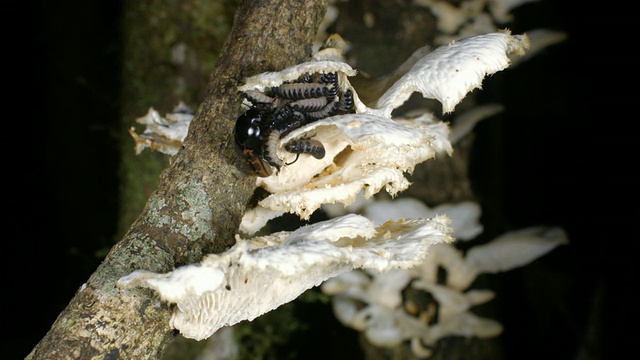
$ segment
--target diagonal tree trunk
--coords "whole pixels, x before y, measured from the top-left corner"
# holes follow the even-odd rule
[[[145,207],[118,244],[113,247],[105,259],[58,317],[50,330],[28,355],[26,359],[93,358],[159,358],[176,333],[169,327],[170,307],[160,303],[154,293],[143,289],[124,291],[114,286],[117,279],[137,269],[167,272],[180,265],[199,261],[204,254],[223,251],[231,245],[246,205],[254,191],[255,181],[242,173],[232,134],[235,119],[241,114],[240,97],[235,89],[243,78],[260,72],[285,68],[306,59],[310,53],[316,29],[326,10],[327,1],[303,0],[275,0],[271,1],[245,0],[239,5],[232,28],[209,81],[205,97],[198,109],[183,148],[161,174],[158,188],[150,197]]]
[[[134,120],[147,112],[150,107],[162,114],[168,113],[181,102],[194,110],[203,99],[209,78],[233,23],[233,16],[240,0],[218,0],[205,2],[194,0],[154,0],[152,6],[145,2],[130,1],[124,2],[120,19],[122,60],[120,99],[121,127],[118,131],[120,138],[119,205],[118,230],[114,240],[120,240],[140,214],[152,192],[157,189],[161,171],[167,167],[170,157],[158,151],[143,151],[138,154],[132,148],[134,142],[128,132],[132,126],[139,127]]]

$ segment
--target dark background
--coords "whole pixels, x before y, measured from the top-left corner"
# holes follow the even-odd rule
[[[609,103],[629,101],[617,88],[597,86],[623,76],[600,63],[594,43],[601,35],[592,31],[594,24],[605,26],[598,13],[579,17],[573,8],[545,0],[539,10],[528,6],[512,29],[515,34],[542,25],[569,33],[569,41],[550,48],[520,66],[495,75],[485,81],[480,100],[504,103],[508,111],[477,126],[476,154],[471,169],[476,191],[483,204],[486,217],[498,218],[509,229],[540,225],[561,226],[569,233],[570,246],[560,247],[528,267],[503,274],[499,298],[506,358],[591,359],[631,358],[627,347],[638,338],[636,300],[638,235],[630,220],[638,215],[635,173],[638,167],[632,137],[631,117],[619,115]],[[3,292],[6,322],[3,340],[10,358],[23,358],[38,343],[78,289],[99,264],[104,251],[114,239],[117,212],[118,170],[119,93],[119,1],[23,3],[6,17],[15,16],[15,24],[5,23],[5,86],[2,99],[5,109],[5,159],[6,199],[3,273],[9,281]]]

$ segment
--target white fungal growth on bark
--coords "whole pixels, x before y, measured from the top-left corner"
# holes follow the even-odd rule
[[[181,147],[183,142],[187,135],[190,124],[195,114],[193,110],[181,102],[172,112],[163,117],[153,108],[150,108],[145,116],[136,119],[136,122],[147,126],[141,134],[136,133],[135,128],[131,127],[129,131],[135,142],[135,151],[138,155],[147,147],[152,150],[156,150],[169,155],[175,155]]]
[[[432,353],[424,346],[432,347],[442,338],[452,336],[483,338],[498,336],[504,330],[499,322],[472,314],[472,307],[492,300],[496,294],[490,290],[469,288],[479,274],[503,272],[526,265],[561,245],[568,243],[567,235],[562,229],[555,227],[531,227],[505,234],[485,244],[472,247],[464,254],[451,243],[433,244],[422,263],[411,269],[383,272],[354,270],[327,280],[320,286],[323,293],[331,295],[334,314],[342,324],[362,332],[373,345],[390,348],[409,341],[413,354],[419,358],[428,358]],[[456,225],[452,235],[468,240],[481,233],[483,228],[479,225],[480,209],[476,203],[442,204],[431,210],[416,199],[405,198],[392,201],[373,201],[363,206],[362,211],[374,224],[405,216],[408,212],[417,216],[430,216],[434,213],[445,214],[452,219],[451,225]],[[437,310],[427,307],[421,310],[407,302],[402,296],[406,288],[418,289],[430,293]],[[438,277],[439,267],[447,271],[444,283]]]
[[[439,153],[452,154],[448,125],[429,114],[412,118],[392,118],[392,111],[403,104],[413,92],[419,91],[424,97],[438,100],[442,103],[444,112],[450,112],[465,96],[467,92],[480,87],[484,77],[506,68],[510,62],[508,53],[522,54],[529,45],[526,35],[511,35],[508,30],[465,39],[437,49],[418,60],[379,98],[375,108],[368,107],[360,101],[357,93],[347,78],[355,74],[355,70],[338,60],[324,60],[318,53],[312,60],[278,72],[268,72],[248,78],[240,91],[261,90],[295,79],[306,73],[338,73],[341,91],[353,91],[356,113],[330,117],[316,121],[293,131],[279,141],[274,153],[286,164],[274,175],[257,179],[257,185],[266,189],[271,194],[246,214],[240,228],[243,233],[253,234],[263,227],[267,221],[284,213],[294,213],[305,219],[324,204],[340,203],[346,206],[352,204],[363,189],[367,198],[384,189],[393,196],[410,186],[405,173],[411,173],[417,164],[433,158]],[[306,154],[289,154],[283,147],[289,140],[310,138],[322,142],[326,155],[320,160]],[[336,55],[323,49],[328,54],[334,59]]]
[[[485,77],[508,67],[510,63],[508,55],[512,53],[522,55],[530,45],[527,35],[512,35],[507,31],[476,36],[453,42],[448,45],[439,47],[420,60],[402,77],[381,96],[377,103],[377,108],[383,111],[385,115],[389,116],[392,110],[400,106],[415,92],[419,92],[426,98],[435,99],[442,103],[443,113],[453,112],[455,106],[465,97],[468,92],[481,87],[482,81]]]
[[[337,73],[340,95],[351,90],[356,113],[327,117],[294,130],[279,140],[272,151],[284,164],[276,174],[257,179],[257,184],[271,193],[245,214],[240,229],[245,234],[255,234],[268,220],[288,212],[306,219],[322,205],[338,203],[348,206],[362,196],[370,198],[383,189],[393,196],[410,185],[404,174],[412,172],[415,166],[440,154],[453,154],[448,125],[428,113],[394,119],[391,112],[404,103],[413,92],[441,101],[444,112],[450,112],[465,96],[467,92],[479,87],[484,77],[509,66],[508,53],[522,54],[529,44],[526,35],[511,35],[507,30],[461,40],[427,54],[422,51],[403,68],[399,78],[378,100],[375,107],[366,107],[347,78],[357,73],[334,49],[322,49],[307,62],[276,72],[263,73],[246,79],[240,91],[262,91],[311,73]],[[454,313],[427,334],[416,319],[400,311],[382,311],[400,306],[402,296],[388,297],[389,292],[398,292],[416,273],[406,271],[424,262],[432,245],[453,242],[448,217],[436,214],[423,218],[400,218],[378,224],[360,215],[351,214],[303,227],[293,232],[279,232],[267,236],[244,239],[237,235],[237,244],[225,253],[208,255],[200,263],[184,266],[164,275],[140,270],[119,279],[118,285],[124,288],[142,286],[156,290],[162,300],[177,304],[170,323],[186,337],[200,340],[209,337],[221,327],[252,319],[294,299],[306,290],[354,269],[362,269],[379,275],[381,280],[362,294],[379,300],[366,312],[351,312],[343,316],[365,327],[374,343],[387,344],[417,337],[429,344],[439,337],[466,331],[458,327],[446,328],[449,323],[464,323],[471,328],[480,322],[467,313]],[[326,155],[319,160],[308,154],[293,154],[285,151],[285,144],[298,139],[312,139],[323,144]],[[461,297],[439,290],[439,298],[458,301],[458,309],[464,309],[464,301],[475,302],[486,300],[486,296]],[[394,338],[385,337],[395,323],[406,324]],[[480,326],[473,333],[477,335],[490,327]]]
[[[452,242],[447,216],[439,216],[432,219],[407,219],[396,222],[388,222],[376,228],[370,220],[358,215],[352,214],[303,227],[293,232],[281,232],[245,240],[237,237],[237,244],[225,253],[208,255],[200,263],[180,267],[169,273],[161,274],[139,270],[119,279],[118,285],[125,288],[141,286],[156,290],[163,301],[177,304],[170,325],[187,338],[199,340],[207,338],[223,326],[232,325],[244,320],[251,320],[294,299],[306,290],[320,284],[325,280],[354,269],[367,269],[382,272],[398,269],[407,269],[420,263],[432,244]]]

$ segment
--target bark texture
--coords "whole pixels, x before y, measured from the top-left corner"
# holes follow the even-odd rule
[[[178,266],[199,261],[204,254],[222,251],[234,243],[233,237],[255,186],[254,178],[246,176],[237,155],[232,133],[234,122],[241,112],[241,98],[236,89],[244,77],[265,71],[278,70],[302,61],[309,56],[316,28],[326,9],[327,1],[299,0],[266,1],[246,0],[239,5],[232,28],[209,81],[205,98],[198,109],[183,148],[161,175],[158,189],[152,194],[141,214],[55,321],[50,330],[28,355],[27,359],[158,359],[176,334],[169,326],[170,307],[160,302],[154,293],[143,289],[123,290],[115,286],[117,279],[137,269],[167,272]]]
[[[181,102],[195,110],[203,100],[209,78],[231,28],[239,0],[200,1],[196,0],[155,0],[151,2],[125,1],[122,5],[121,27],[122,67],[120,102],[121,126],[118,132],[120,143],[119,185],[118,189],[119,201],[118,229],[113,242],[120,240],[140,214],[153,191],[157,189],[161,171],[168,166],[170,157],[165,154],[147,149],[138,154],[133,151],[134,141],[127,131],[133,126],[138,132],[143,129],[134,120],[146,114],[151,106],[162,115],[169,113]]]

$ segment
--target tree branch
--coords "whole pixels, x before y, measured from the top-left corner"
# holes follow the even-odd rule
[[[238,8],[233,27],[210,79],[206,95],[195,116],[183,148],[172,160],[172,164],[162,173],[158,189],[152,194],[143,211],[120,242],[113,247],[103,262],[81,288],[56,320],[50,330],[28,355],[27,359],[72,358],[159,358],[176,333],[168,326],[172,310],[160,301],[153,292],[141,288],[125,291],[115,286],[117,279],[138,269],[167,273],[177,266],[199,261],[204,254],[223,251],[234,243],[233,237],[255,187],[255,179],[242,173],[233,138],[233,126],[241,111],[241,99],[236,89],[244,77],[265,71],[278,70],[306,60],[311,52],[311,45],[316,29],[326,10],[327,1],[293,0],[270,1],[246,0]]]

